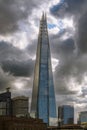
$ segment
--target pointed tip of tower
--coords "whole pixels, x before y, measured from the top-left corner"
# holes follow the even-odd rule
[[[45,20],[46,20],[46,12],[44,10],[42,13],[42,18],[40,19]]]
[[[46,12],[45,11],[44,15],[45,21],[47,18]]]
[[[42,18],[41,18],[43,21],[44,17],[44,10],[42,13]]]
[[[44,10],[42,13],[42,16],[44,16]]]

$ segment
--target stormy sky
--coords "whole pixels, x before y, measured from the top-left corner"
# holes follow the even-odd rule
[[[34,67],[36,55],[36,50],[38,38],[39,25],[39,21],[44,10],[47,14],[47,20],[49,36],[50,45],[51,49],[52,63],[54,82],[55,89],[56,95],[56,101],[57,105],[67,104],[74,105],[75,109],[75,114],[83,110],[87,110],[87,42],[87,7],[87,0],[42,0],[44,1],[36,0],[0,0],[0,92],[5,91],[6,86],[11,88],[12,96],[25,95],[30,97],[31,100],[31,95],[33,84]]]

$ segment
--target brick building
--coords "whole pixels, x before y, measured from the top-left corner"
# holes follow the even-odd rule
[[[0,116],[0,130],[47,130],[47,125],[44,123],[43,122],[41,119],[25,118],[21,117],[23,118],[14,117]]]

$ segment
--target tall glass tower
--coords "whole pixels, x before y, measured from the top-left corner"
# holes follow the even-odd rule
[[[42,17],[40,21],[40,25],[38,39],[37,52],[36,57],[36,61],[34,75],[33,90],[32,94],[31,109],[31,116],[38,118],[43,119],[43,121],[49,124],[50,119],[52,119],[56,118],[56,111],[55,96],[53,80],[52,70],[51,65],[51,59],[50,52],[49,41],[47,28],[47,24],[46,15],[43,13]]]

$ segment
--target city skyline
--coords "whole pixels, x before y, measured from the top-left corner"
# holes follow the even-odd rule
[[[86,14],[87,10],[86,8],[87,4],[87,0],[53,0],[49,1],[45,0],[44,1],[34,0],[31,1],[27,0],[18,0],[20,1],[15,0],[11,2],[10,0],[6,1],[2,0],[0,2],[0,39],[0,92],[4,91],[6,87],[11,87],[12,94],[13,98],[16,95],[25,95],[31,97],[33,82],[34,67],[36,54],[37,39],[39,23],[40,18],[44,9],[47,15],[49,38],[51,48],[52,62],[53,74],[56,98],[56,102],[57,106],[64,104],[74,104],[77,113],[82,110],[87,110],[87,53],[87,47],[86,43],[87,39],[86,37],[87,25],[87,18]]]

